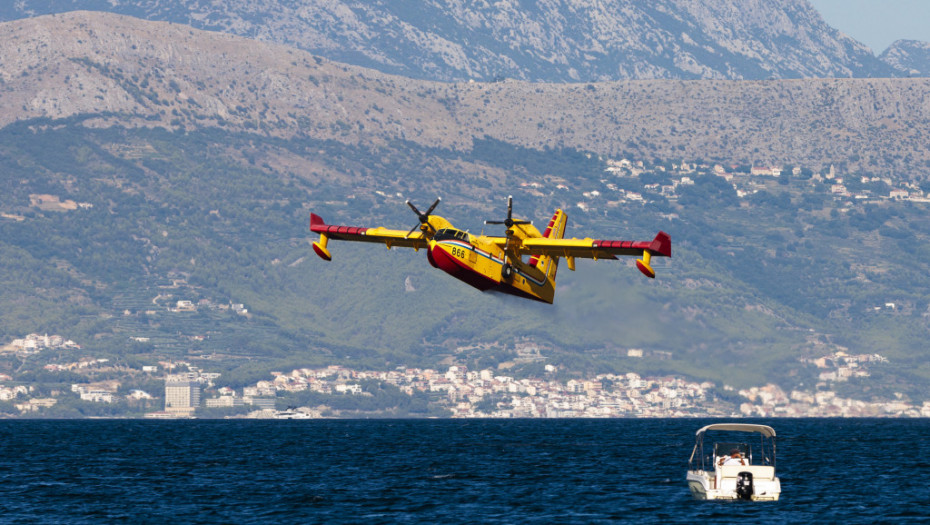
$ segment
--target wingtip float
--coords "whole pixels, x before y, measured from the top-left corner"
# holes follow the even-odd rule
[[[503,237],[472,235],[456,228],[445,218],[431,214],[442,199],[438,199],[424,212],[420,212],[409,200],[405,202],[417,216],[418,222],[409,231],[374,228],[329,225],[318,215],[310,213],[310,231],[320,235],[320,239],[312,244],[315,253],[324,260],[333,260],[327,246],[329,239],[378,243],[391,247],[426,248],[429,262],[454,277],[482,291],[497,291],[552,304],[554,297],[557,267],[560,259],[565,258],[570,270],[575,270],[575,258],[615,259],[619,256],[642,256],[635,261],[639,271],[649,278],[655,278],[655,270],[651,267],[652,257],[671,257],[671,238],[661,230],[652,241],[603,240],[564,238],[568,217],[561,208],[555,211],[544,233],[540,233],[529,220],[513,220],[512,197],[508,197],[507,218],[501,221],[484,221],[488,224],[504,224],[506,231]]]
[[[651,265],[651,258],[653,253],[662,256],[671,257],[671,240],[669,235],[665,231],[660,231],[656,236],[648,248],[644,249],[642,259],[636,259],[636,266],[646,277],[655,279],[655,272]]]
[[[332,257],[327,247],[328,241],[328,237],[325,232],[314,228],[317,227],[326,227],[325,223],[321,217],[311,212],[310,219],[310,230],[316,232],[320,232],[320,240],[311,244],[316,254],[323,259],[327,261],[331,261]]]

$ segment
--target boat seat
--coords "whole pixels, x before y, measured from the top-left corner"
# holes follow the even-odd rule
[[[740,472],[748,472],[752,473],[754,479],[773,479],[775,475],[774,467],[763,465],[725,465],[717,467],[721,477],[722,478],[737,478]]]

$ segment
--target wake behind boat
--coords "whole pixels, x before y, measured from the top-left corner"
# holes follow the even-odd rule
[[[753,424],[731,423],[707,425],[696,432],[696,442],[689,463],[689,469],[686,476],[691,493],[695,499],[727,500],[777,501],[780,495],[780,482],[775,473],[775,430],[768,426]],[[714,440],[708,446],[709,450],[705,454],[704,441],[708,432]],[[757,438],[752,434],[759,434],[756,448],[749,443]]]

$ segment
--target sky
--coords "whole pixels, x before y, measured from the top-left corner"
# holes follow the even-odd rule
[[[829,25],[870,47],[877,56],[895,41],[901,39],[909,39],[930,42],[930,0],[809,0]]]

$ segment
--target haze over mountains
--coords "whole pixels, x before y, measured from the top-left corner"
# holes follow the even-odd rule
[[[322,18],[317,10],[297,16],[288,2],[228,2],[220,12],[208,2],[21,2],[0,8],[7,18],[79,5],[230,30],[286,45],[115,14],[83,11],[0,23],[0,253],[4,338],[42,330],[78,338],[89,348],[142,359],[219,354],[227,366],[264,374],[270,369],[339,361],[380,368],[458,359],[492,365],[510,358],[513,340],[543,344],[550,360],[580,369],[639,367],[640,372],[676,373],[744,384],[810,381],[798,359],[844,348],[859,352],[882,351],[897,367],[884,384],[917,393],[930,377],[919,341],[928,336],[928,232],[922,204],[887,199],[889,186],[915,189],[930,178],[930,80],[922,78],[846,78],[738,81],[680,79],[866,75],[883,67],[867,50],[830,30],[787,23],[795,36],[741,42],[754,30],[810,15],[806,2],[760,2],[755,11],[731,11],[725,2],[658,2],[629,12],[645,21],[631,34],[667,36],[636,57],[649,67],[619,61],[614,50],[589,60],[588,81],[617,71],[661,78],[570,83],[586,30],[550,30],[541,20],[568,21],[554,3],[513,7],[527,19],[491,25],[488,9],[442,11],[452,18],[510,35],[521,45],[489,53],[490,43],[466,47],[474,36],[406,3],[375,4],[380,15],[342,4],[327,4],[345,20],[391,21],[404,5],[413,20],[432,21],[472,56],[446,62],[412,21],[383,34],[406,35],[390,44],[362,25],[342,25],[325,39],[309,29]],[[498,216],[509,191],[521,216],[541,220],[557,206],[571,210],[569,235],[645,238],[665,228],[675,243],[673,266],[655,282],[644,282],[632,268],[601,263],[562,273],[555,306],[547,309],[477,293],[429,268],[421,254],[339,245],[329,266],[311,257],[305,224],[311,208],[334,222],[409,228],[414,218],[402,203],[406,196],[418,204],[443,196],[439,213],[467,227]],[[771,164],[799,168],[755,184],[742,199],[724,178],[703,174],[675,200],[655,193],[647,206],[618,201],[614,192],[671,185],[682,163],[720,165],[726,171]],[[246,304],[249,318],[215,312],[180,317],[149,306],[166,297]],[[361,63],[419,78],[495,78],[494,61],[514,67],[512,78],[553,78],[560,82],[447,82],[409,78],[333,61],[336,50]],[[606,159],[624,156],[657,168],[650,178],[620,180],[606,174]],[[811,178],[832,166],[867,198],[832,196],[831,182]],[[688,61],[699,53],[678,40],[688,27],[687,37],[715,49],[712,60]],[[93,206],[66,211],[42,204],[46,195]],[[627,348],[654,349],[661,358],[624,362]],[[151,338],[153,344],[124,349],[129,337]],[[569,42],[551,37],[560,32],[579,37]],[[894,314],[873,309],[894,302]],[[662,19],[662,32],[646,22]],[[594,16],[583,9],[574,22]],[[10,359],[4,371],[22,366]]]
[[[894,58],[898,53],[876,57],[867,47],[827,25],[806,0],[658,0],[654,1],[610,0],[595,3],[556,1],[465,2],[461,0],[315,1],[294,3],[277,0],[229,0],[221,4],[200,0],[165,1],[151,0],[21,0],[0,5],[0,21],[80,9],[107,11],[150,20],[166,21],[268,41],[290,45],[336,61],[364,66],[408,77],[446,81],[512,79],[548,82],[588,82],[630,79],[735,79],[865,77],[909,76],[929,71],[926,60],[911,53],[908,64]]]
[[[748,164],[788,163],[819,167],[837,163],[853,170],[896,169],[907,177],[920,178],[922,173],[911,170],[930,160],[930,151],[923,147],[930,132],[927,79],[839,79],[769,82],[685,81],[622,81],[596,84],[474,83],[445,83],[418,81],[329,62],[284,46],[269,45],[218,33],[195,31],[179,24],[153,23],[106,13],[79,12],[3,24],[4,94],[0,102],[0,124],[27,118],[60,118],[96,114],[110,125],[161,125],[176,129],[216,126],[235,131],[252,130],[278,137],[306,136],[352,143],[404,139],[426,146],[470,149],[473,139],[486,136],[532,148],[566,146],[618,157],[711,159]]]

